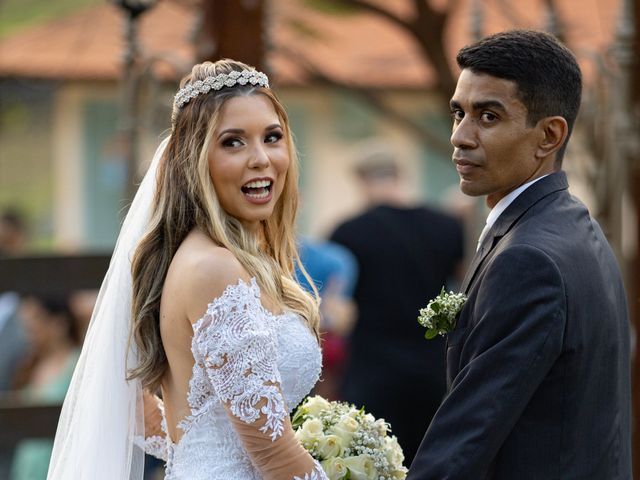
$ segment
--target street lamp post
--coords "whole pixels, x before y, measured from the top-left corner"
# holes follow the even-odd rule
[[[108,0],[113,4],[122,9],[126,16],[125,33],[125,44],[123,68],[123,88],[120,130],[125,145],[126,167],[127,172],[126,181],[126,194],[128,201],[132,200],[136,190],[137,152],[139,75],[136,68],[136,64],[139,56],[139,50],[137,34],[137,26],[139,17],[156,4],[157,0]]]

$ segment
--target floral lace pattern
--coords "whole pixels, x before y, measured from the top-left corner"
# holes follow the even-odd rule
[[[276,316],[263,308],[260,302],[260,288],[253,280],[228,286],[224,293],[209,305],[206,313],[193,327],[194,333],[191,347],[195,361],[189,385],[188,400],[191,412],[177,424],[184,431],[179,443],[168,442],[168,457],[164,480],[260,480],[262,476],[252,463],[231,423],[229,412],[245,423],[253,423],[259,419],[266,420],[260,429],[273,440],[282,436],[285,418],[309,392],[319,377],[321,366],[321,353],[314,335],[297,315],[287,312]],[[302,478],[323,480],[319,469]]]
[[[134,439],[134,443],[142,449],[147,454],[166,462],[168,457],[167,425],[163,402],[158,398],[156,398],[157,403],[157,407],[162,415],[162,418],[160,426],[162,431],[165,435],[164,437],[157,435],[153,435],[144,438],[136,436]]]
[[[306,473],[304,477],[293,476],[295,477],[291,480],[329,480],[328,477],[317,460],[314,460],[315,466],[314,470],[310,473]]]
[[[273,442],[282,434],[286,412],[282,396],[277,386],[281,381],[277,366],[278,348],[275,326],[263,320],[265,312],[261,305],[259,292],[242,283],[237,286],[231,286],[226,289],[223,295],[210,304],[204,317],[195,324],[192,345],[195,361],[204,366],[209,380],[220,400],[230,405],[231,413],[246,423],[252,423],[259,419],[261,413],[266,415],[267,421],[260,431],[270,435]],[[255,406],[262,400],[266,400],[266,404],[260,410]]]
[[[157,458],[166,462],[167,460],[167,441],[165,437],[154,435],[143,439],[141,436],[134,439],[134,443],[138,446],[143,449],[146,454],[151,455]]]

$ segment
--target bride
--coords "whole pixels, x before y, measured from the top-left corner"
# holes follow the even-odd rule
[[[293,268],[299,261],[294,238],[298,167],[286,113],[268,85],[267,76],[240,62],[224,60],[200,64],[184,79],[174,101],[171,136],[160,145],[124,223],[93,316],[89,332],[62,411],[49,470],[48,479],[142,479],[144,450],[166,460],[165,479],[205,480],[262,479],[327,479],[321,468],[295,439],[288,414],[312,388],[320,373],[321,360],[318,338],[318,303],[294,281]]]

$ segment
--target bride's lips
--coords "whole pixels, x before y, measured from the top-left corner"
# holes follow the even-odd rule
[[[245,198],[251,203],[261,205],[269,202],[273,197],[273,190],[274,180],[269,177],[263,177],[259,178],[255,178],[248,181],[240,188]]]

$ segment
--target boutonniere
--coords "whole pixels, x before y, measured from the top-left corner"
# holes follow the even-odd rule
[[[439,335],[443,336],[454,328],[457,316],[461,310],[467,299],[466,295],[459,293],[455,293],[451,291],[447,293],[443,287],[439,295],[428,303],[426,307],[419,310],[418,323],[426,328],[425,339],[431,339]]]

